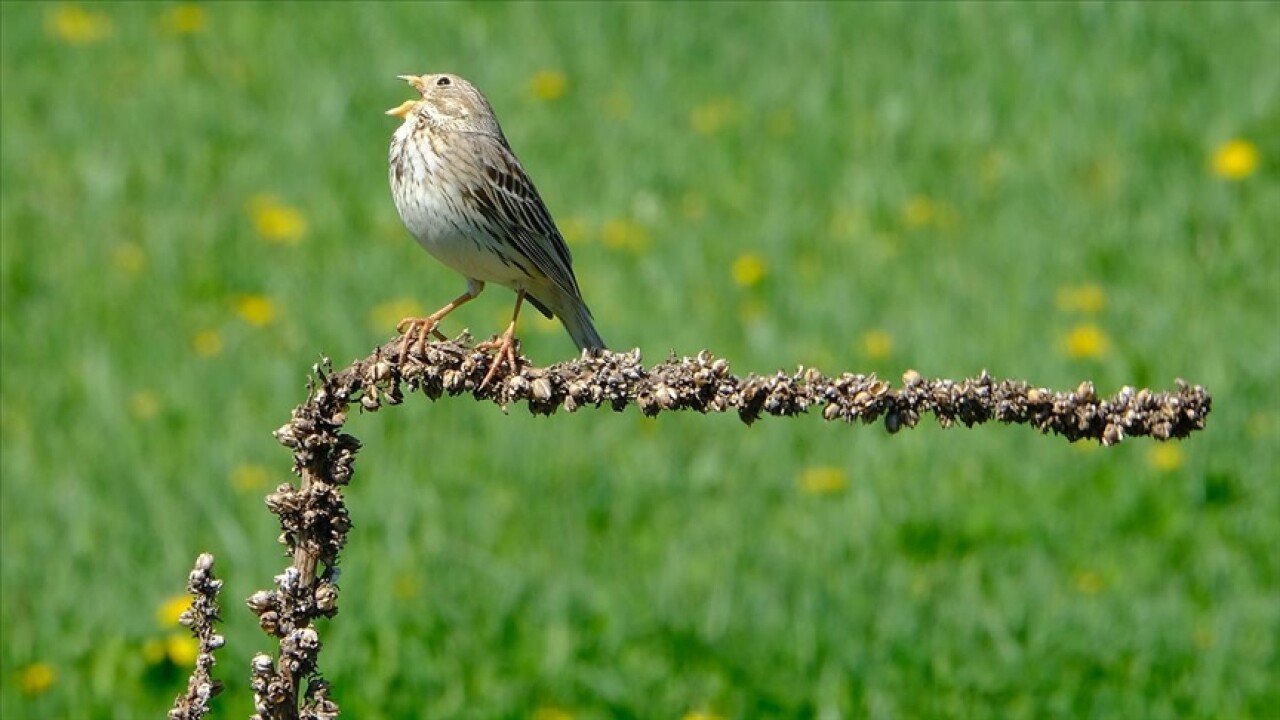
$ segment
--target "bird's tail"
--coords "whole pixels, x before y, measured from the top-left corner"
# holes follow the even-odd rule
[[[556,313],[560,318],[569,334],[580,350],[605,350],[605,344],[594,325],[592,316],[584,301],[575,297],[570,297]]]

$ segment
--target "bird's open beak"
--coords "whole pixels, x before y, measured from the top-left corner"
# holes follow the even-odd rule
[[[409,113],[417,101],[409,100],[394,108],[386,111],[387,115],[403,118]],[[421,76],[413,75],[401,75],[396,77],[406,82],[420,92],[422,92],[422,80]]]
[[[411,112],[417,101],[411,100],[407,100],[398,106],[386,111],[385,115],[395,116],[403,119],[407,115]]]

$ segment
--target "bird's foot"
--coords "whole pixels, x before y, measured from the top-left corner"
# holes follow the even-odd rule
[[[514,336],[514,322],[502,335],[495,339],[477,344],[475,349],[482,350],[494,350],[494,358],[486,375],[480,385],[480,389],[485,388],[496,375],[498,371],[504,364],[508,366],[511,374],[519,371],[518,357],[519,341]]]
[[[439,319],[432,316],[427,318],[409,317],[403,318],[396,326],[397,332],[402,333],[403,339],[397,365],[403,366],[411,348],[421,353],[429,334],[439,340],[446,340],[445,336],[437,330]]]

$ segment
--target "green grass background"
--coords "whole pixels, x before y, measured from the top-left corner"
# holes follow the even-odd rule
[[[575,227],[575,267],[606,341],[654,360],[711,347],[745,374],[814,365],[824,370],[963,377],[982,370],[1063,389],[1089,377],[1107,394],[1126,384],[1167,388],[1180,376],[1214,391],[1209,427],[1163,457],[1143,438],[1104,451],[1005,427],[887,433],[804,418],[742,427],[733,416],[658,418],[591,410],[547,419],[458,399],[354,416],[348,428],[365,443],[348,496],[355,525],[343,563],[341,615],[323,625],[322,668],[349,717],[500,718],[1266,718],[1280,715],[1280,392],[1280,182],[1280,14],[1272,4],[766,5],[207,5],[198,33],[166,33],[167,4],[85,6],[111,24],[97,42],[68,44],[50,28],[59,5],[0,4],[0,315],[3,394],[0,404],[0,717],[158,717],[183,686],[184,672],[143,652],[170,633],[154,617],[203,550],[215,553],[226,584],[221,719],[249,715],[248,658],[271,646],[241,601],[285,566],[262,494],[290,478],[288,453],[270,437],[304,395],[305,372],[324,353],[341,366],[392,336],[373,309],[402,298],[431,310],[462,290],[462,279],[426,256],[400,226],[386,187],[386,144],[396,122],[381,113],[410,96],[395,74],[454,70],[485,89],[555,217]],[[264,243],[246,207],[257,194],[272,194],[302,214],[308,228],[297,245]],[[500,328],[513,296],[496,286],[446,325],[486,335]],[[1259,148],[1259,171],[1236,183],[1211,172],[1214,149],[1235,137]],[[568,336],[526,317],[525,352],[542,364],[572,355]],[[1061,338],[1080,323],[1096,325],[1109,342],[1097,357],[1069,356]],[[1055,297],[1081,284],[1101,287],[1106,307],[1092,316],[1059,309]],[[277,311],[265,328],[243,322],[234,308],[243,295],[265,296]],[[824,467],[847,480],[835,493],[806,493],[799,477]],[[733,281],[732,263],[751,252],[763,262],[764,280],[746,288]],[[564,96],[539,100],[530,82],[541,71],[564,74]],[[865,353],[863,335],[877,329],[893,340],[887,356]],[[192,344],[201,331],[221,337],[222,351],[206,358]],[[25,675],[34,664],[53,669],[53,683],[38,693]],[[911,206],[943,208],[943,221],[913,223]]]

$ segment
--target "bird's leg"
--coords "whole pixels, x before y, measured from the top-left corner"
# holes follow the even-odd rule
[[[402,366],[408,355],[410,347],[415,347],[420,350],[427,340],[429,334],[435,335],[437,339],[443,340],[447,338],[436,329],[442,319],[462,305],[475,298],[483,290],[484,284],[469,280],[467,291],[436,312],[425,318],[407,317],[401,320],[397,325],[396,331],[404,334],[398,365]],[[414,342],[415,330],[420,332],[416,343]]]
[[[515,330],[520,310],[526,294],[524,290],[518,290],[515,307],[512,319],[506,330],[497,340],[489,341],[477,345],[477,349],[494,349],[495,353],[493,361],[488,372],[480,385],[481,390],[487,386],[505,361],[513,373],[518,370],[517,360],[515,352],[516,343]]]

